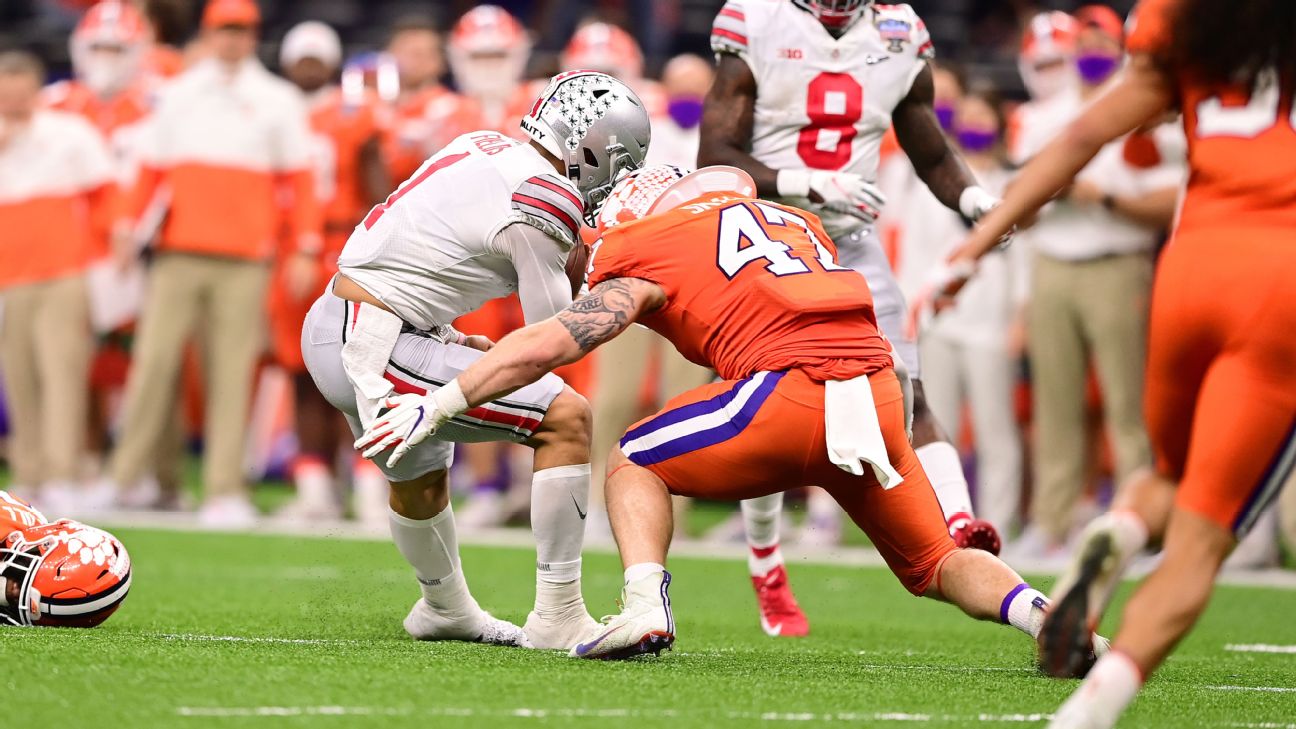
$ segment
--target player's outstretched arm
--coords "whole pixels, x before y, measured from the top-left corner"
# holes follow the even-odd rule
[[[754,124],[754,113],[757,91],[757,82],[747,62],[732,53],[720,53],[714,82],[705,100],[697,165],[701,167],[712,165],[728,165],[742,169],[750,174],[757,184],[758,193],[763,196],[778,196],[777,171],[756,160],[750,153]]]
[[[614,278],[600,283],[591,290],[589,295],[578,300],[552,318],[517,331],[505,337],[489,352],[456,378],[468,407],[474,407],[503,396],[538,379],[555,368],[577,361],[601,344],[617,336],[640,317],[665,303],[665,292],[656,284],[642,279]]]
[[[934,111],[934,82],[931,68],[928,64],[914,81],[907,96],[898,104],[893,113],[893,123],[898,142],[909,158],[916,172],[938,200],[948,208],[971,218],[977,217],[961,209],[960,204],[965,190],[976,187],[976,180],[959,153],[944,134]]]
[[[1007,192],[1001,205],[986,215],[951,259],[951,264],[964,264],[975,261],[996,246],[998,239],[1017,223],[1033,213],[1050,200],[1072,180],[1106,144],[1148,123],[1173,107],[1176,98],[1166,74],[1149,55],[1139,55],[1134,57],[1117,78],[1081,115],[1024,167]]]

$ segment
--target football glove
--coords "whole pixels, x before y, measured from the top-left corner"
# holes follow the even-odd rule
[[[817,198],[826,210],[854,216],[868,223],[875,222],[886,203],[886,197],[876,185],[865,180],[862,176],[852,173],[802,169],[780,170],[777,179],[777,188],[779,196]]]
[[[973,185],[965,189],[961,194],[959,200],[959,211],[969,226],[975,225],[987,214],[1001,203],[1001,199],[978,186]],[[998,244],[1001,248],[1010,244],[1016,232],[1015,226],[999,239]]]
[[[385,464],[392,469],[410,449],[421,443],[454,417],[467,409],[467,404],[457,382],[453,380],[445,386],[430,394],[411,393],[388,396],[381,401],[377,417],[355,442],[354,447],[367,459],[373,459],[388,448],[393,449]]]

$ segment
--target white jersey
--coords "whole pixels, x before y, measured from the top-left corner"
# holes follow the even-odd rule
[[[729,0],[714,21],[710,44],[715,52],[735,54],[749,65],[757,83],[751,154],[760,162],[777,170],[799,168],[851,172],[871,181],[876,180],[882,139],[891,125],[891,113],[905,97],[935,51],[925,25],[909,5],[871,5],[841,38],[834,38],[817,19],[787,0]],[[822,219],[832,236],[861,224],[850,216],[828,214]],[[805,198],[782,201],[797,207],[814,209]]]
[[[583,207],[578,191],[534,148],[491,131],[478,131],[460,136],[431,158],[356,227],[338,259],[339,270],[389,307],[395,314],[419,329],[430,330],[477,309],[486,301],[519,291],[527,323],[550,316],[571,303],[571,290],[565,270],[567,255],[578,239]]]

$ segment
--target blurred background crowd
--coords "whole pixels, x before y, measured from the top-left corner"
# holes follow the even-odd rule
[[[549,75],[570,67],[606,71],[635,87],[653,114],[652,161],[694,166],[704,97],[711,82],[710,29],[723,0],[511,0],[492,5],[456,0],[147,0],[141,1],[11,0],[0,6],[0,357],[0,484],[61,516],[124,509],[196,511],[202,525],[240,529],[270,518],[322,524],[346,517],[387,529],[386,485],[377,469],[353,456],[346,427],[304,374],[299,345],[302,320],[354,225],[440,146],[467,130],[494,129],[510,135]],[[1183,136],[1169,123],[1114,143],[1012,246],[995,254],[956,305],[922,327],[924,380],[933,409],[962,449],[980,514],[1012,536],[1009,553],[1039,559],[1062,554],[1075,531],[1109,501],[1114,482],[1151,462],[1140,413],[1148,296],[1155,257],[1172,220],[1185,169]],[[1121,64],[1126,1],[1084,6],[1071,0],[913,0],[937,44],[936,114],[987,189],[1010,185],[1014,169],[1064,126]],[[595,404],[596,452],[607,452],[623,428],[670,396],[710,379],[647,330],[634,330],[563,376]],[[878,180],[890,198],[879,225],[901,284],[912,298],[966,231],[962,219],[936,202],[891,143]],[[530,450],[500,443],[460,447],[453,474],[463,531],[514,524],[526,519]],[[805,545],[830,546],[843,540],[842,519],[831,499],[806,493],[789,515]],[[1296,541],[1296,488],[1233,559],[1255,565],[1277,564],[1281,533]],[[730,506],[681,503],[681,530],[714,539],[742,539]],[[500,300],[455,323],[460,330],[499,338],[522,322],[515,300]],[[611,538],[595,507],[589,520],[591,541]]]

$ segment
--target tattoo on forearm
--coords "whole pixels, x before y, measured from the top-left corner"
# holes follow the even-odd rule
[[[586,352],[615,337],[632,322],[637,309],[632,289],[635,282],[629,279],[611,279],[596,286],[589,295],[574,302],[566,309],[558,313],[557,318],[568,331],[581,349]]]

